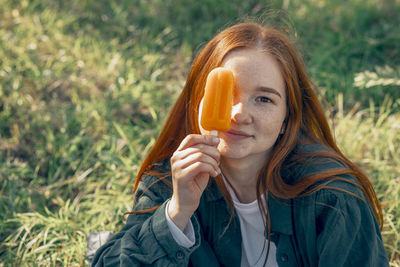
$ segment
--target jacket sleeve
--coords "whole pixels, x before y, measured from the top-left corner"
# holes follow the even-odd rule
[[[382,240],[381,234],[374,214],[370,206],[368,201],[343,192],[334,193],[326,192],[322,193],[317,201],[321,203],[328,203],[320,214],[319,218],[317,219],[319,231],[317,239],[318,266],[383,266],[389,266],[387,255]]]
[[[131,214],[128,218],[126,224],[120,232],[113,236],[108,242],[98,249],[93,260],[92,266],[179,266],[187,266],[189,261],[190,254],[199,246],[199,226],[196,218],[193,216],[192,221],[195,232],[196,241],[195,245],[189,248],[185,248],[178,245],[174,239],[168,227],[165,215],[165,207],[168,199],[171,195],[171,188],[161,181],[154,183],[158,178],[153,176],[145,176],[140,183],[135,196],[136,200],[133,210],[138,211],[144,210],[159,206],[155,211],[135,214]]]

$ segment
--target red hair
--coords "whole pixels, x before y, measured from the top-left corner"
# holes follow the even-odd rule
[[[286,83],[288,115],[286,121],[286,131],[276,142],[270,158],[261,171],[258,180],[257,197],[262,206],[260,195],[267,191],[277,197],[288,199],[301,196],[308,195],[321,188],[331,188],[326,185],[314,186],[316,182],[328,180],[347,180],[339,177],[346,174],[353,175],[359,182],[359,187],[363,192],[371,205],[380,226],[382,228],[383,220],[382,209],[371,184],[366,175],[352,162],[344,156],[335,143],[323,108],[315,92],[319,90],[312,82],[305,69],[304,63],[296,52],[293,43],[285,34],[274,28],[262,26],[255,23],[241,23],[232,26],[220,32],[207,44],[194,61],[188,75],[186,84],[172,109],[156,142],[142,164],[137,176],[135,184],[135,192],[144,173],[154,173],[151,169],[152,165],[171,156],[178,147],[181,141],[189,134],[200,133],[198,122],[198,108],[203,95],[207,75],[213,69],[221,65],[223,59],[231,50],[243,48],[255,48],[270,54],[276,59],[280,66],[283,77]],[[309,142],[320,143],[327,147],[328,151],[314,153],[310,156],[321,156],[334,159],[345,164],[349,168],[333,169],[315,174],[294,184],[288,184],[281,176],[281,169],[284,162],[296,147],[302,142],[300,135],[304,135]],[[223,194],[227,196],[226,188],[220,178],[216,180]],[[233,203],[226,197],[231,208]],[[260,205],[261,211],[265,210]],[[166,179],[160,176],[160,180]],[[300,157],[305,155],[296,155]]]

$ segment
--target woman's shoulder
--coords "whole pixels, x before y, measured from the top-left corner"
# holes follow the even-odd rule
[[[163,160],[151,165],[148,170],[144,172],[140,180],[138,187],[136,191],[136,196],[143,194],[145,192],[152,192],[163,195],[168,196],[172,193],[172,185],[171,170],[169,158]]]
[[[145,183],[146,184],[153,183],[153,182],[162,178],[169,180],[171,179],[171,171],[170,160],[171,159],[167,158],[160,161],[150,165],[146,171],[145,170],[141,178],[141,182]]]
[[[335,153],[327,147],[322,144],[318,143],[301,143],[296,145],[283,163],[281,170],[282,177],[287,183],[292,184],[296,183],[299,179],[319,173],[330,170],[337,169],[348,168],[345,164],[334,157]]]
[[[282,178],[289,184],[295,185],[296,183],[300,183],[306,179],[311,179],[317,176],[325,177],[312,184],[310,188],[307,189],[318,194],[318,196],[325,196],[328,198],[356,196],[365,199],[361,189],[361,184],[356,177],[351,174],[352,170],[338,157],[336,152],[321,143],[301,143],[296,146],[292,153],[292,154],[284,164],[281,172]]]

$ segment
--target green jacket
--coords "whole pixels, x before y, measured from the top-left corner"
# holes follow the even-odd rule
[[[389,266],[387,255],[384,248],[378,224],[370,206],[361,191],[353,184],[343,181],[334,181],[328,184],[338,189],[321,189],[309,196],[290,200],[279,199],[268,194],[268,203],[271,221],[271,241],[275,243],[277,250],[276,258],[279,266],[285,267],[294,266],[355,266],[359,267],[374,266]],[[239,267],[241,262],[241,236],[239,220],[235,214],[232,221],[226,230],[230,217],[230,209],[213,179],[203,194],[199,207],[191,219],[195,230],[196,244],[190,248],[179,247],[168,228],[165,216],[165,204],[172,194],[172,188],[164,182],[155,182],[160,178],[146,174],[140,183],[135,198],[134,210],[138,211],[161,206],[153,212],[130,215],[124,228],[97,251],[91,266],[194,266],[209,267],[220,266]],[[282,175],[289,183],[313,173],[334,168],[343,168],[343,164],[330,161],[311,165],[307,167],[296,165],[283,171]],[[159,170],[170,171],[169,159],[157,165]],[[340,190],[344,189],[362,198],[360,199]],[[347,176],[348,180],[356,180]],[[171,177],[166,178],[171,182]]]

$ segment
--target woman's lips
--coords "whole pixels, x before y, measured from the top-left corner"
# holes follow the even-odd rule
[[[227,138],[235,140],[239,140],[249,138],[253,136],[241,131],[234,130],[230,130],[222,133],[227,137]]]

